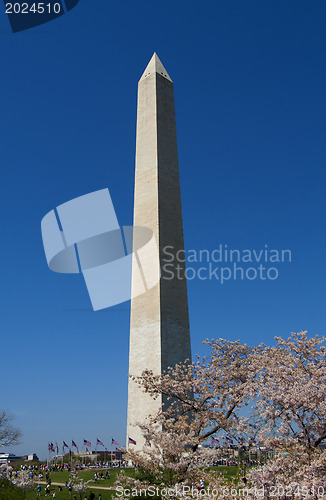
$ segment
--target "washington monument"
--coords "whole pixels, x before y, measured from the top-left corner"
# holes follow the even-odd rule
[[[180,279],[180,275],[184,276],[185,264],[171,257],[184,248],[180,187],[178,161],[173,84],[170,77],[155,52],[138,84],[137,134],[134,203],[134,226],[145,226],[153,231],[159,250],[161,281],[146,293],[131,300],[131,312],[129,362],[129,374],[139,376],[146,369],[152,370],[154,374],[162,374],[168,367],[191,358],[189,322],[186,278]],[[140,430],[135,424],[156,413],[163,401],[159,398],[154,401],[138,387],[134,381],[129,380],[128,394],[127,447],[137,450],[142,449],[145,441]],[[173,271],[176,265],[183,266],[183,272],[178,275]],[[138,444],[129,444],[129,438]],[[132,274],[132,284],[135,278]]]

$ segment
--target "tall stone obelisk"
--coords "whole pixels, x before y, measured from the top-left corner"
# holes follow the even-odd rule
[[[183,231],[177,145],[173,83],[155,52],[138,84],[138,98],[135,183],[134,200],[134,226],[145,226],[153,231],[158,245],[161,271],[161,279],[159,283],[144,294],[131,300],[130,342],[129,353],[129,374],[139,376],[146,369],[152,370],[154,374],[162,374],[168,367],[191,358],[187,289],[185,273]],[[142,449],[145,442],[140,430],[135,424],[156,413],[163,401],[159,398],[155,401],[141,390],[134,381],[129,380],[128,394],[127,441],[127,448]],[[128,445],[129,437],[138,443]],[[175,268],[180,265],[178,275]]]

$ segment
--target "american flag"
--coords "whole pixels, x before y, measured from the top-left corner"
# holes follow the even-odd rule
[[[112,438],[112,444],[118,446],[119,446],[119,443]]]
[[[57,442],[54,444],[56,444],[55,449],[56,447],[56,452],[58,455],[59,452],[59,448]]]
[[[129,444],[133,444],[136,445],[136,441],[129,437],[129,441],[128,439]]]
[[[97,440],[97,445],[99,445],[104,446],[103,442],[98,439]]]
[[[51,452],[55,452],[54,446],[52,442],[48,445],[48,450]]]
[[[84,446],[91,447],[91,442],[87,440],[84,439]]]
[[[76,443],[72,440],[72,447],[75,447],[78,451],[78,447]]]
[[[63,441],[63,448],[66,448],[64,447],[68,448],[69,448],[69,447],[65,441]]]

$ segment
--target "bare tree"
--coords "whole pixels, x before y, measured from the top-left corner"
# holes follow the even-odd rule
[[[11,444],[18,444],[22,434],[20,430],[11,425],[13,418],[10,414],[8,414],[6,410],[0,410],[0,446],[7,446]]]

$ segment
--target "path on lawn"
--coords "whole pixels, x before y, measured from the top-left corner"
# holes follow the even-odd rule
[[[99,486],[91,485],[93,486],[88,485],[88,489],[106,490],[110,490],[115,491],[115,488],[113,488],[102,486],[104,487]],[[68,490],[68,487],[66,488],[64,483],[52,482],[51,480],[51,487],[54,486],[61,486],[63,487]],[[46,485],[50,483],[43,481],[42,481],[36,481],[35,484],[39,484]]]

